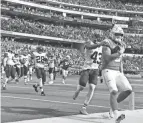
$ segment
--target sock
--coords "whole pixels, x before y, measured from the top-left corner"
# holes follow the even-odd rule
[[[117,120],[119,113],[118,115],[118,110],[114,110],[116,111],[113,111],[115,117]]]
[[[88,105],[84,103],[84,106],[83,104],[82,108],[86,108],[87,106]]]
[[[24,76],[24,81],[26,84],[27,80],[27,76]]]
[[[4,81],[3,86],[6,86],[9,79],[7,78],[5,78],[5,83]]]
[[[43,92],[44,91],[42,87],[40,87],[41,92]]]

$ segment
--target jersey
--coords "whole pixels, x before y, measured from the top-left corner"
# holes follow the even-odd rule
[[[21,55],[20,58],[23,62],[24,60],[24,62],[23,66],[24,64],[27,68],[29,64],[29,58],[30,60],[29,55]]]
[[[34,58],[35,67],[42,68],[46,67],[45,66],[45,58],[47,58],[47,53],[43,53],[33,52]]]
[[[122,57],[122,55],[120,55],[120,57],[113,60],[108,63],[106,61],[104,58],[103,56],[102,58],[102,69],[108,69],[115,70],[119,70],[121,65]],[[111,51],[118,45],[116,44],[110,39],[105,39],[104,42],[106,42],[110,47]],[[123,50],[122,52],[126,51],[125,50],[125,46],[126,47],[125,43],[122,43],[121,46]]]
[[[62,68],[62,69],[67,70],[71,65],[68,60],[64,59],[64,60],[60,62],[60,64]]]
[[[7,52],[7,59],[6,64],[9,65],[15,65],[15,63],[13,61],[14,54],[12,53]]]
[[[54,68],[55,66],[56,61],[55,58],[49,58],[49,60],[48,58],[49,68]]]
[[[84,70],[87,69],[98,69],[100,64],[101,64],[102,50],[102,46],[99,46],[101,47],[97,47],[96,49],[87,49],[85,48],[84,54],[85,60],[83,68]],[[91,42],[91,44],[95,44],[93,43]]]
[[[16,66],[17,64],[17,67],[20,67],[21,63],[20,65],[20,58],[19,57],[15,57],[14,55],[13,59],[13,63],[14,62]]]

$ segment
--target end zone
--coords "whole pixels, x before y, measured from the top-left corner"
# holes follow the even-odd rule
[[[108,116],[108,112],[103,112],[105,113],[97,113],[86,115],[79,115],[65,116],[61,117],[47,118],[41,119],[29,120],[14,122],[8,122],[11,123],[40,123],[38,122],[43,123],[114,123],[116,122],[112,119],[110,119],[106,116]],[[143,123],[143,109],[139,109],[141,110],[135,110],[131,111],[129,110],[123,111],[119,111],[125,114],[126,116],[126,118],[122,121],[120,122],[123,123]]]

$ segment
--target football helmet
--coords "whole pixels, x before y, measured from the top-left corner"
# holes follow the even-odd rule
[[[25,56],[29,54],[28,53],[27,51],[23,51],[22,54],[23,55]]]
[[[70,57],[69,54],[68,56],[67,54],[66,59],[68,59],[69,61]]]
[[[36,48],[37,52],[43,52],[43,50],[44,50],[42,46],[37,46]]]
[[[123,41],[124,32],[122,28],[120,26],[114,25],[115,26],[111,29],[110,34],[110,38],[114,41],[121,44],[122,39]]]
[[[18,53],[17,52],[13,55],[16,57],[18,57]]]

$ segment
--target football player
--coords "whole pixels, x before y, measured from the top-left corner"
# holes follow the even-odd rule
[[[120,26],[114,25],[110,32],[110,38],[107,38],[103,41],[110,45],[110,47],[104,46],[102,50],[102,75],[105,82],[109,90],[110,94],[110,104],[111,108],[110,113],[109,113],[111,117],[114,117],[117,123],[124,119],[125,117],[125,115],[118,112],[118,103],[122,102],[125,99],[131,94],[132,90],[132,88],[128,80],[125,76],[123,72],[122,54],[124,53],[126,46],[123,40],[124,32],[122,28]],[[118,96],[118,92],[120,92],[119,94]]]
[[[61,67],[62,73],[62,79],[63,77],[62,83],[65,84],[65,81],[67,77],[68,73],[68,69],[71,65],[70,60],[70,56],[66,56],[66,58],[60,62],[59,66]]]
[[[21,69],[21,77],[24,76],[24,83],[26,86],[28,79],[27,77],[28,77],[29,63],[30,59],[27,51],[23,51],[21,57],[20,55]]]
[[[49,76],[50,80],[49,84],[53,84],[54,76],[55,68],[56,64],[56,60],[52,54],[49,56],[48,62],[49,68]]]
[[[14,65],[16,70],[17,76],[16,82],[17,82],[18,84],[21,73],[21,68],[20,59],[18,53],[15,53],[13,59],[13,60],[15,64],[16,65]]]
[[[35,53],[34,51],[32,56],[34,60],[36,75],[39,81],[38,84],[33,85],[34,88],[37,93],[38,91],[38,87],[40,87],[41,92],[41,96],[45,96],[45,94],[43,88],[44,83],[45,85],[46,79],[46,70],[43,68],[45,68],[45,64],[47,61],[47,53],[45,52],[43,52],[43,47],[39,46],[36,48],[36,52]]]
[[[98,79],[99,71],[99,65],[101,64],[102,48],[103,45],[107,45],[102,42],[97,42],[93,43],[92,41],[89,41],[84,44],[86,45],[81,45],[81,53],[83,53],[85,59],[83,68],[82,69],[82,70],[79,81],[79,86],[78,84],[77,89],[74,95],[73,96],[74,101],[78,96],[81,90],[82,91],[86,86],[88,82],[89,84],[89,90],[83,105],[80,111],[80,113],[86,115],[88,114],[86,110],[86,109],[90,102],[93,96],[95,88],[96,88]]]
[[[14,67],[15,63],[13,61],[13,59],[12,59],[14,55],[11,50],[7,50],[9,51],[5,53],[4,56],[3,61],[2,59],[3,63],[3,64],[6,76],[5,80],[2,86],[2,89],[5,90],[6,90],[7,82],[8,82],[10,77],[11,77],[11,81],[10,79],[11,82],[14,78],[15,80],[15,72],[16,74],[15,65]]]

